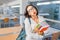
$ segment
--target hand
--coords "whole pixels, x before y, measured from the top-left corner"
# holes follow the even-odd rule
[[[32,31],[35,33],[37,33],[39,31],[38,28],[36,28]]]
[[[44,35],[44,32],[40,32],[39,30],[38,34],[40,35]]]

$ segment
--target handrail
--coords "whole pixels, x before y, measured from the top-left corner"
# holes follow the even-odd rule
[[[46,18],[44,18],[45,20],[53,22],[60,23],[60,21],[50,19]]]
[[[60,21],[50,19],[46,18],[44,18],[45,20],[53,22],[60,23]],[[11,34],[16,34],[20,32],[12,32],[10,33],[4,34],[0,34],[0,36],[5,36]]]

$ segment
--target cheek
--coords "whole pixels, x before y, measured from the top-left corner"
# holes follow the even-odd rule
[[[36,15],[37,11],[35,10],[33,11],[32,11],[28,14],[31,15]]]
[[[30,12],[29,15],[33,15],[33,12]]]
[[[31,15],[34,15],[34,12],[31,12]]]

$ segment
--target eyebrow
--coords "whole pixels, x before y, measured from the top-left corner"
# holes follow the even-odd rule
[[[35,7],[31,7],[29,10],[33,8]]]

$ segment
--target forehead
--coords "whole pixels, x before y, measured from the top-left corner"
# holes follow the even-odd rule
[[[31,9],[33,6],[28,6],[27,10]]]

